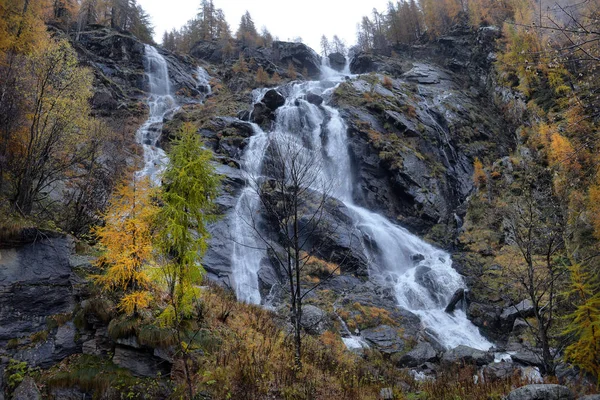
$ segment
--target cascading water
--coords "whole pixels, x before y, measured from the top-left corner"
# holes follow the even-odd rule
[[[254,133],[249,142],[241,161],[241,169],[245,172],[246,185],[237,201],[234,211],[232,225],[232,234],[234,238],[232,258],[234,288],[239,301],[255,304],[259,304],[261,300],[258,283],[258,272],[260,268],[260,264],[265,252],[262,248],[262,244],[253,228],[258,225],[256,220],[260,206],[260,201],[257,191],[257,186],[264,156],[268,142],[267,134],[256,125],[253,125]]]
[[[379,215],[354,204],[352,197],[352,178],[347,143],[346,126],[338,111],[324,103],[320,107],[305,100],[308,92],[319,95],[327,100],[343,76],[329,68],[324,68],[324,80],[299,83],[279,88],[286,99],[285,105],[277,109],[275,129],[267,135],[257,126],[243,157],[242,168],[248,177],[248,182],[238,201],[233,232],[236,245],[232,257],[236,293],[241,301],[260,303],[257,273],[264,255],[248,222],[258,213],[259,201],[255,187],[269,139],[305,147],[306,157],[312,157],[325,167],[319,170],[319,182],[337,182],[333,196],[345,204],[353,217],[354,225],[363,238],[363,246],[370,262],[370,279],[392,282],[399,305],[419,316],[424,326],[430,330],[444,346],[451,348],[461,344],[480,349],[489,349],[492,345],[483,338],[462,310],[456,310],[453,316],[443,311],[453,293],[464,285],[461,277],[453,268],[449,254],[430,245]],[[261,89],[254,92],[255,101],[261,98],[265,91]]]
[[[154,185],[160,185],[160,175],[164,169],[168,160],[166,153],[159,147],[158,143],[162,130],[164,119],[178,110],[179,106],[172,95],[167,63],[164,57],[153,47],[145,44],[144,67],[149,83],[150,96],[148,100],[149,112],[148,120],[137,130],[136,141],[143,146],[144,160],[144,165],[141,170],[136,173],[137,176],[148,176]],[[212,92],[209,84],[210,76],[203,68],[198,67],[196,73],[197,86],[206,96]]]
[[[150,96],[148,100],[149,110],[149,115],[147,120],[138,130],[136,136],[137,141],[143,146],[144,158],[144,165],[142,169],[137,172],[138,176],[148,176],[153,184],[160,185],[160,175],[167,162],[167,157],[164,151],[157,145],[162,131],[163,121],[166,115],[175,111],[178,107],[171,93],[170,82],[166,60],[158,52],[154,47],[147,45],[145,47],[144,66],[149,83]]]

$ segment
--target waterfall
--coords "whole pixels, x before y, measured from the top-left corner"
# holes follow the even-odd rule
[[[149,83],[150,96],[148,99],[149,113],[148,118],[144,124],[140,127],[136,134],[137,142],[143,146],[144,164],[141,170],[136,173],[137,176],[148,176],[154,185],[160,185],[160,175],[165,167],[168,160],[165,152],[158,146],[158,141],[162,132],[163,122],[166,115],[175,111],[178,107],[171,93],[170,82],[166,60],[158,52],[155,48],[149,45],[145,45],[144,66]]]
[[[259,202],[254,185],[259,174],[269,138],[279,141],[292,142],[305,147],[308,156],[317,158],[324,167],[319,170],[321,182],[337,182],[333,195],[350,210],[355,228],[363,239],[363,247],[369,261],[369,270],[371,279],[393,285],[398,305],[419,316],[425,328],[434,334],[439,342],[448,348],[463,345],[488,350],[492,345],[481,336],[477,328],[468,320],[464,311],[456,310],[453,315],[443,312],[453,292],[465,285],[461,277],[452,267],[452,261],[449,254],[427,243],[380,215],[355,204],[352,198],[353,183],[347,141],[346,126],[338,111],[326,104],[336,86],[344,79],[342,75],[325,66],[322,81],[303,82],[285,86],[278,89],[286,98],[285,104],[276,110],[276,121],[274,130],[267,134],[257,126],[243,157],[242,170],[250,178],[238,201],[233,232],[234,240],[246,244],[236,246],[232,259],[236,293],[241,300],[254,303],[260,303],[257,274],[265,250],[259,250],[254,233],[249,231],[248,220],[258,213]],[[322,96],[326,100],[320,107],[306,101],[305,97],[308,92]],[[256,89],[253,94],[254,101],[258,101],[266,89]],[[327,140],[320,140],[323,134]]]
[[[162,131],[164,119],[174,114],[180,108],[172,95],[170,79],[166,60],[153,46],[145,45],[144,64],[145,73],[148,79],[150,96],[147,101],[149,108],[148,118],[136,133],[136,141],[143,146],[144,162],[143,168],[136,173],[136,177],[148,176],[154,185],[160,185],[160,176],[168,161],[167,155],[159,145],[159,141]],[[197,67],[196,75],[197,87],[206,96],[212,92],[209,84],[210,76],[203,68]]]
[[[233,281],[235,291],[239,301],[254,304],[260,304],[261,299],[258,282],[258,273],[261,262],[265,254],[264,246],[254,229],[258,224],[260,201],[257,191],[257,187],[263,160],[268,143],[268,135],[257,126],[253,124],[254,134],[250,139],[241,161],[241,168],[247,183],[237,201],[232,218],[232,235],[234,239],[232,255]]]

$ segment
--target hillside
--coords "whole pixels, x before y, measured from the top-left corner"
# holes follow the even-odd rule
[[[35,4],[1,27],[8,36],[2,44],[2,125],[0,189],[0,399],[140,398],[261,399],[595,399],[598,386],[598,339],[597,198],[595,69],[574,54],[549,59],[532,51],[539,39],[559,48],[555,36],[531,38],[527,19],[501,25],[509,17],[471,8],[471,16],[440,3],[449,20],[433,17],[427,0],[416,9],[391,7],[388,16],[417,16],[427,29],[418,39],[390,27],[386,37],[363,20],[356,49],[321,56],[305,45],[260,37],[244,15],[236,39],[219,37],[223,19],[214,25],[215,32],[190,44],[190,30],[166,36],[165,48],[151,43],[140,7],[132,23],[113,27],[102,21],[77,25],[57,17],[49,20]],[[594,50],[577,43],[578,49],[593,58]],[[582,25],[584,34],[595,35],[592,25]],[[485,22],[473,23],[476,13],[485,14]],[[30,24],[26,35],[18,25]]]

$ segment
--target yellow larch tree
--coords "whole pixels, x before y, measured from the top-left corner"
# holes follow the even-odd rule
[[[105,222],[104,226],[96,228],[95,232],[100,244],[104,249],[104,254],[98,259],[97,264],[105,269],[105,273],[94,278],[107,291],[122,293],[119,305],[120,310],[129,315],[136,314],[139,310],[149,307],[151,296],[152,282],[148,272],[153,260],[153,250],[152,241],[153,237],[152,224],[159,207],[153,203],[152,189],[147,178],[134,178],[131,183],[122,183],[115,192],[104,216]]]

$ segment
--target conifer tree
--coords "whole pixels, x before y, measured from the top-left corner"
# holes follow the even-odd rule
[[[188,123],[183,126],[169,153],[169,163],[163,175],[163,184],[160,196],[162,206],[157,215],[156,222],[157,232],[156,247],[163,258],[161,265],[162,274],[167,287],[169,304],[159,317],[161,322],[174,330],[183,361],[189,399],[193,398],[192,369],[190,364],[188,343],[191,339],[187,337],[186,322],[193,314],[198,292],[197,286],[201,282],[204,270],[198,261],[206,250],[208,237],[207,223],[215,219],[214,210],[214,200],[218,194],[220,179],[211,163],[213,154],[208,150],[204,149],[193,125]]]
[[[158,208],[153,204],[151,196],[152,192],[148,179],[140,178],[134,178],[131,183],[125,182],[119,186],[112,197],[108,208],[104,216],[105,224],[94,230],[100,244],[104,249],[104,253],[98,260],[97,265],[107,268],[104,274],[94,278],[106,291],[123,293],[118,305],[125,314],[132,315],[145,308],[150,304],[152,283],[147,272],[149,267],[152,263],[152,224]]]
[[[563,334],[575,336],[574,342],[567,347],[565,353],[566,360],[578,366],[593,375],[600,386],[600,287],[598,280],[598,273],[594,274],[585,270],[581,265],[576,264],[571,267],[571,285],[569,293],[578,303],[577,308],[567,317],[571,320]]]
[[[331,51],[331,47],[329,43],[329,41],[325,35],[322,35],[320,40],[321,50],[321,54],[323,57],[327,57]]]
[[[169,163],[163,175],[163,184],[160,196],[162,206],[157,215],[157,248],[165,258],[164,276],[168,287],[169,295],[174,301],[173,307],[177,307],[184,317],[189,313],[193,289],[193,285],[200,282],[203,270],[197,259],[206,251],[208,235],[206,224],[215,219],[213,201],[217,197],[220,180],[211,164],[212,153],[202,147],[202,143],[192,124],[185,124],[180,132],[180,137],[173,142],[169,155]]]
[[[264,85],[268,83],[269,79],[268,73],[264,70],[262,66],[260,66],[257,71],[256,75],[255,80],[257,84]]]
[[[286,74],[287,74],[289,78],[293,80],[297,78],[297,72],[292,62],[290,61],[288,64],[288,69],[287,67]]]
[[[281,78],[278,72],[276,70],[271,77],[271,82],[276,85],[280,83],[281,82]]]

